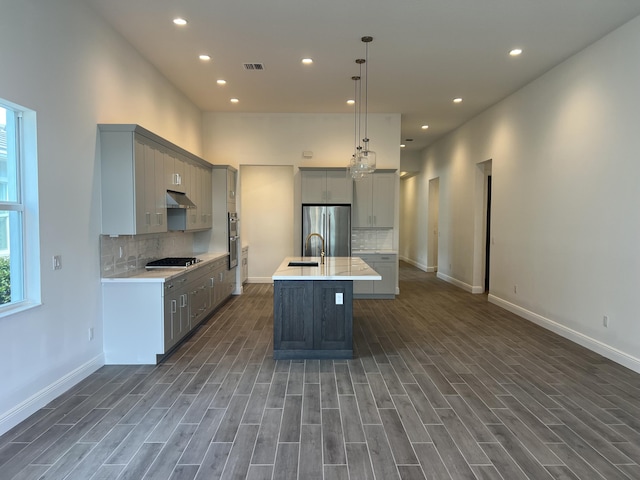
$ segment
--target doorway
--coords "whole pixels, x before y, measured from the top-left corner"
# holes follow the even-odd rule
[[[490,283],[490,256],[491,234],[491,193],[492,177],[489,173],[487,177],[487,198],[486,215],[485,258],[485,274],[484,287],[485,293],[489,293]]]
[[[438,227],[439,219],[439,178],[435,178],[430,180],[429,180],[428,203],[428,219],[427,223],[428,227],[427,244],[427,272],[438,272],[438,248],[439,231]]]
[[[491,215],[493,199],[492,190],[492,160],[488,160],[483,162],[478,163],[476,170],[474,202],[475,206],[474,219],[474,242],[473,263],[474,267],[473,276],[472,292],[477,294],[484,293],[488,293],[490,289],[490,253],[492,241],[491,222]]]

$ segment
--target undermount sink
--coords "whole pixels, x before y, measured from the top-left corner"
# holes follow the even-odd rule
[[[317,261],[290,261],[288,264],[289,267],[316,267],[319,265]]]

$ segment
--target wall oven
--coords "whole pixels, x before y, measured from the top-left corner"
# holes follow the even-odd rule
[[[228,212],[228,225],[229,243],[228,247],[229,255],[229,269],[236,267],[238,264],[238,245],[239,241],[237,225],[238,220],[237,213]]]

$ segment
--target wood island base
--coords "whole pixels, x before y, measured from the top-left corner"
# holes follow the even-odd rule
[[[274,359],[348,359],[353,357],[352,331],[353,315],[353,280],[274,280]]]

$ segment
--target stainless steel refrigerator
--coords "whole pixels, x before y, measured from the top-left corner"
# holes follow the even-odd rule
[[[338,257],[351,256],[351,207],[347,205],[303,205],[302,218],[302,256],[320,256],[322,244],[321,240],[316,236],[308,237],[313,233],[319,233],[325,241],[325,256]]]

